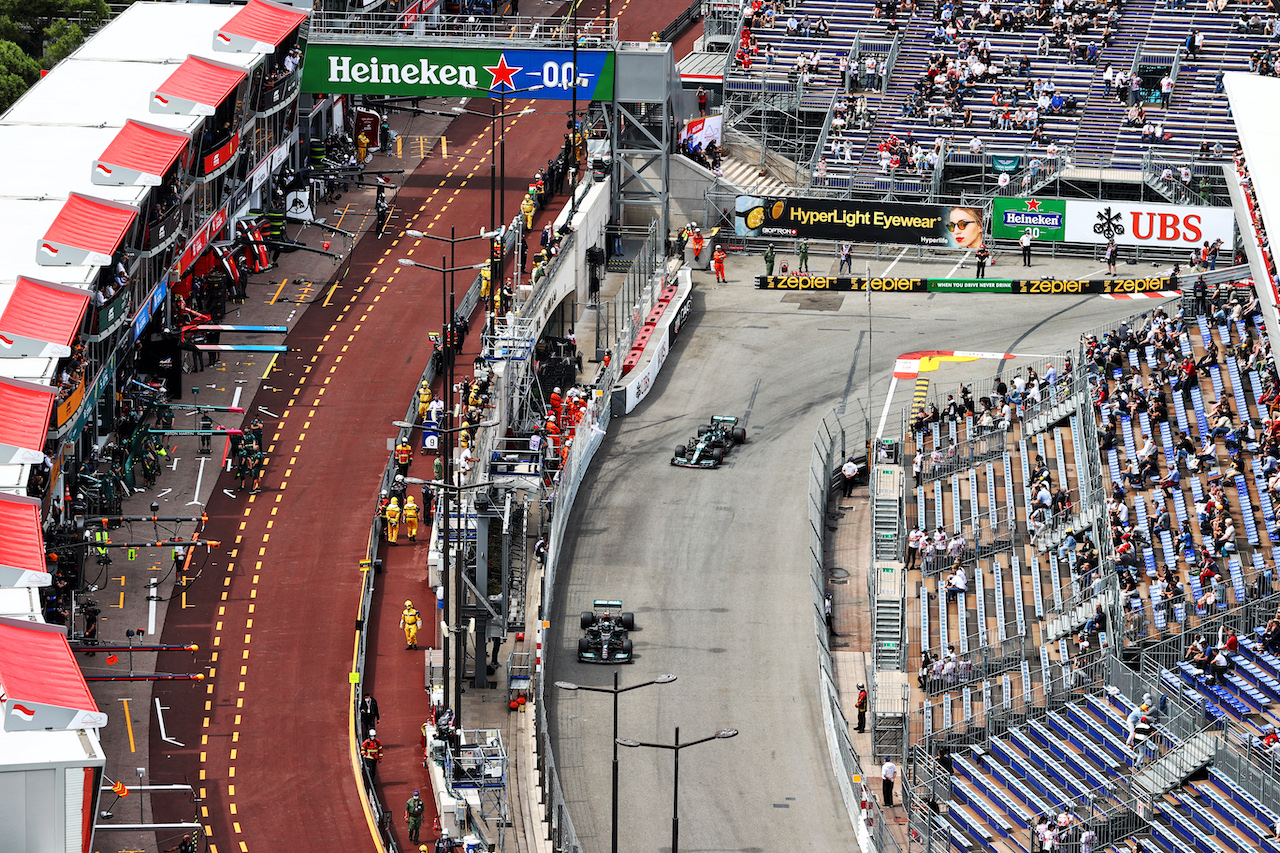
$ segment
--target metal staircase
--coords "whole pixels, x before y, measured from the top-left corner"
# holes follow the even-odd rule
[[[1131,777],[1134,785],[1153,798],[1158,798],[1177,787],[1192,775],[1209,764],[1216,749],[1217,735],[1210,731],[1200,731]]]
[[[527,529],[527,500],[514,500],[512,504],[508,525],[509,545],[508,631],[525,631],[528,564]]]
[[[899,559],[899,540],[902,534],[900,523],[903,472],[899,469],[891,466],[878,466],[871,472],[873,487],[873,520],[874,554],[876,561],[894,561]]]

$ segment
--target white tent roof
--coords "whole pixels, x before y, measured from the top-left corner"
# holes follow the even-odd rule
[[[105,61],[77,61],[67,60],[57,65],[40,83],[28,90],[0,120],[4,124],[47,124],[61,126],[122,127],[127,119],[132,119],[194,133],[204,117],[149,113],[150,95],[181,65],[181,60],[164,63]],[[22,165],[15,161],[12,166],[18,168]]]
[[[64,196],[45,199],[0,199],[0,222],[5,222],[5,227],[0,229],[0,281],[14,282],[20,274],[76,286],[87,286],[93,283],[101,268],[91,266],[41,267],[36,260],[37,243],[48,231],[50,226],[61,210],[65,200]]]
[[[92,182],[92,165],[120,131],[118,127],[95,128],[5,124],[0,126],[0,151],[4,151],[16,168],[0,168],[0,198],[65,198],[72,192],[140,206],[152,188],[147,186],[115,186],[97,185]]]
[[[240,5],[222,5],[164,2],[140,2],[131,5],[72,54],[70,60],[121,60],[134,62],[183,61],[190,53],[247,68],[251,67],[261,58],[255,54],[213,53],[214,34],[226,24],[240,9]]]
[[[1275,107],[1280,101],[1280,79],[1241,72],[1227,72],[1224,81],[1237,131],[1264,220],[1273,236],[1280,227],[1280,163],[1274,155],[1280,145],[1280,114]]]

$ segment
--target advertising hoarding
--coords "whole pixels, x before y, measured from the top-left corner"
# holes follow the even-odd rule
[[[1049,242],[1070,242],[1104,244],[1113,238],[1118,245],[1152,248],[1187,248],[1220,239],[1230,245],[1233,236],[1234,214],[1230,207],[1215,207],[1049,198],[995,198],[993,206],[992,237],[1015,240],[1029,229],[1033,240]]]
[[[542,87],[523,96],[542,99],[571,100],[575,96],[583,101],[612,99],[614,76],[614,54],[606,50],[577,50],[576,74],[573,50],[553,49],[434,48],[409,45],[308,44],[303,64],[302,91],[314,94],[357,94],[391,96],[499,97],[500,93]]]
[[[974,207],[878,202],[855,200],[738,196],[735,205],[735,232],[741,236],[766,237],[795,237],[864,243],[888,243],[974,249],[984,244],[982,210]]]

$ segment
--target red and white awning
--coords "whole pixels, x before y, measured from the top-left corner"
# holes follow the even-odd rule
[[[294,32],[308,16],[308,12],[267,0],[250,0],[226,25],[214,34],[213,47],[215,51],[246,53],[270,54]]]
[[[79,333],[90,297],[88,290],[23,277],[19,277],[13,292],[0,315],[0,358],[34,357],[51,358],[62,358],[70,355],[70,345]]]
[[[247,77],[247,72],[239,67],[190,55],[178,68],[151,96],[150,112],[158,114],[195,115],[213,115],[216,109]]]
[[[54,403],[55,391],[52,387],[0,376],[0,464],[34,464],[42,462],[44,458],[43,448]]]
[[[138,208],[130,205],[91,197],[72,192],[43,238],[37,244],[36,262],[44,266],[109,266],[139,212]]]
[[[0,587],[38,587],[51,585],[51,577],[45,570],[45,553],[40,519],[41,503],[37,498],[0,493]]]
[[[94,184],[117,186],[159,186],[165,175],[180,157],[185,158],[191,143],[190,134],[129,119],[97,161],[94,162],[91,177]]]
[[[0,617],[0,709],[4,713],[4,731],[70,730],[84,728],[99,728],[107,724],[107,715],[100,712],[72,652],[63,627]]]

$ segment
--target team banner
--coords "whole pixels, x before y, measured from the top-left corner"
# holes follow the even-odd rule
[[[686,142],[690,145],[699,145],[703,150],[713,141],[719,146],[722,141],[722,115],[713,115],[689,120],[686,124],[681,134],[681,142]]]
[[[606,50],[578,50],[575,70],[573,50],[542,49],[440,48],[409,46],[318,44],[308,44],[303,64],[302,91],[314,94],[356,94],[394,96],[498,97],[502,94],[537,88],[532,92],[520,92],[520,96],[543,99],[570,100],[575,96],[584,101],[612,99],[614,79],[614,53]]]
[[[1234,231],[1234,215],[1231,207],[1216,207],[1042,198],[995,198],[993,208],[992,236],[997,238],[1016,239],[1028,231],[1035,241],[1105,244],[1111,239],[1121,246],[1180,248],[1196,247],[1220,239],[1230,245]]]
[[[755,288],[767,290],[843,292],[882,292],[923,293],[927,292],[952,293],[1034,294],[1051,295],[1128,294],[1154,293],[1170,290],[1168,277],[1092,279],[952,279],[838,277],[810,275],[782,276],[760,276],[756,277]]]
[[[796,237],[865,243],[889,243],[975,249],[984,244],[982,210],[976,207],[873,202],[857,200],[738,196],[735,205],[735,232],[740,236],[761,236]]]
[[[838,277],[804,275],[800,276],[757,276],[756,287],[760,289],[789,290],[803,290],[837,292],[864,292],[868,290],[887,292],[911,292],[920,293],[928,291],[927,280],[919,278],[892,278]]]

